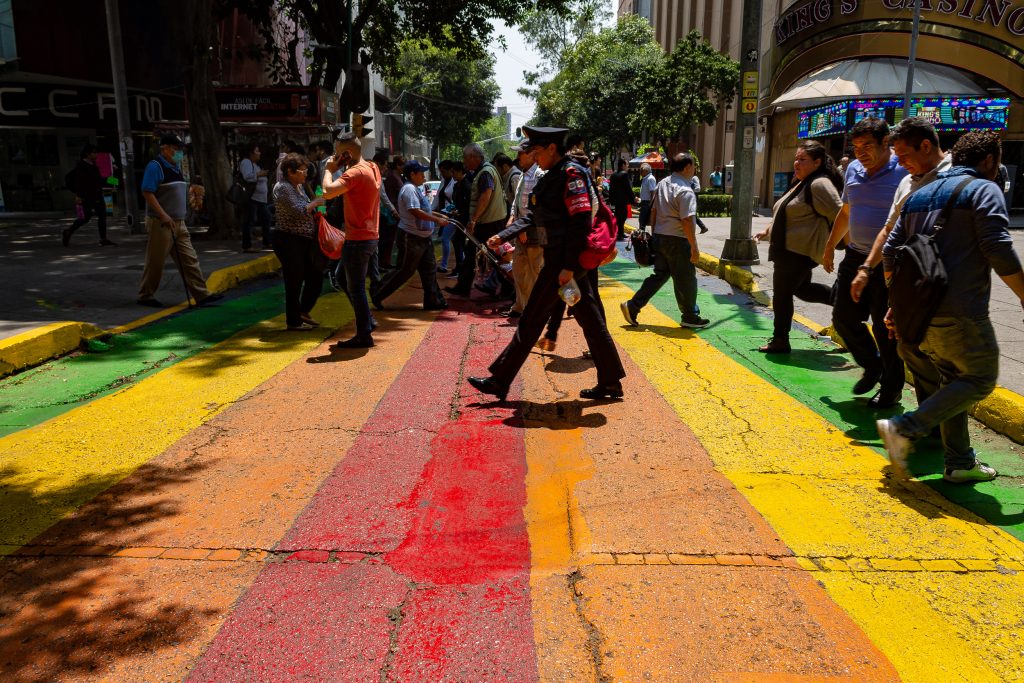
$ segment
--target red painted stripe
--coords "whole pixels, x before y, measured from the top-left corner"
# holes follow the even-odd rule
[[[480,396],[460,378],[464,350],[469,347],[464,373],[481,373],[511,335],[511,328],[500,329],[471,315],[448,313],[436,321],[418,350],[378,406],[350,450],[279,545],[300,560],[266,567],[191,675],[194,680],[249,680],[267,677],[296,677],[326,680],[379,680],[382,670],[390,680],[537,680],[529,590],[530,555],[523,510],[526,501],[524,440],[510,407],[477,406]],[[360,564],[321,563],[325,551],[333,559],[349,560],[354,552],[375,554]],[[356,376],[349,381],[374,381]]]

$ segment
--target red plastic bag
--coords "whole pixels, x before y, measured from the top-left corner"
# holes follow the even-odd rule
[[[318,214],[318,240],[321,251],[328,259],[336,260],[341,257],[342,249],[345,239],[345,234],[340,230],[329,223],[324,214]]]

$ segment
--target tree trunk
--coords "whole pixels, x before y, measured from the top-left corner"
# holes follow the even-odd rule
[[[223,133],[220,124],[211,71],[213,22],[212,0],[186,0],[186,34],[184,38],[186,56],[184,77],[193,149],[205,189],[205,202],[210,221],[208,235],[222,237],[237,232],[235,206],[226,200],[226,193],[232,182],[231,168],[227,157]]]

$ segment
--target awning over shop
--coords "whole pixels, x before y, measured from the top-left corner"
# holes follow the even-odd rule
[[[834,63],[817,70],[798,81],[788,91],[772,102],[773,106],[792,109],[845,100],[901,96],[905,89],[908,66],[906,60],[880,58],[876,59],[847,60]],[[987,91],[963,73],[951,67],[917,61],[914,72],[914,97],[940,97],[949,94],[987,96]]]

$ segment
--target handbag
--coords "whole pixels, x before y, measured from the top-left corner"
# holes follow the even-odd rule
[[[653,265],[653,253],[650,234],[644,229],[638,229],[630,233],[625,250],[634,252],[634,259],[638,267],[648,267]]]
[[[235,171],[233,175],[233,182],[226,193],[226,197],[229,202],[236,204],[242,204],[250,200],[256,189],[258,181],[247,181],[240,171]]]
[[[931,322],[948,289],[948,276],[935,238],[942,229],[949,217],[956,200],[967,185],[976,178],[968,177],[957,186],[934,224],[934,230],[929,234],[919,231],[912,235],[905,244],[896,248],[895,266],[890,285],[890,302],[899,339],[906,344],[917,345],[922,341]]]
[[[318,243],[321,251],[328,259],[335,260],[340,259],[345,239],[345,235],[342,231],[330,224],[324,214],[318,212],[318,227],[317,231]]]

